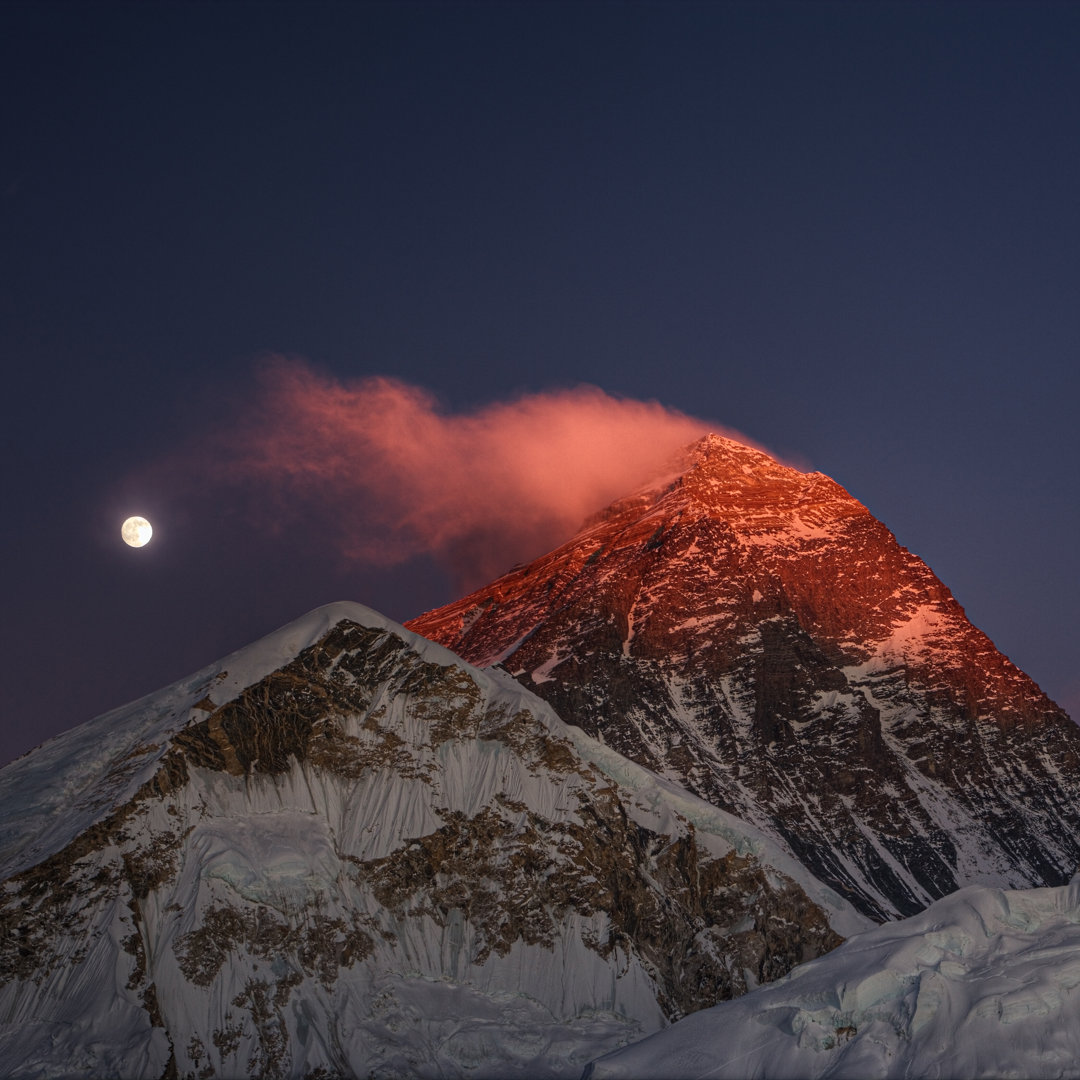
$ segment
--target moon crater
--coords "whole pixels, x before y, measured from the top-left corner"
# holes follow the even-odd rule
[[[126,519],[121,526],[121,535],[124,542],[131,547],[143,547],[151,540],[153,530],[149,521],[142,516],[133,516]]]

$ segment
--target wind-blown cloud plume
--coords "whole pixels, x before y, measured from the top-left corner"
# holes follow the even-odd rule
[[[393,565],[420,554],[432,554],[455,574],[460,586],[475,586],[506,570],[514,561],[533,557],[567,539],[588,515],[650,478],[677,449],[716,427],[655,403],[617,398],[591,386],[529,394],[464,413],[446,413],[426,390],[382,376],[343,383],[298,361],[275,359],[261,365],[254,400],[224,431],[211,438],[206,461],[212,476],[257,495],[261,509],[278,522],[301,516],[332,532],[344,557],[377,565]]]

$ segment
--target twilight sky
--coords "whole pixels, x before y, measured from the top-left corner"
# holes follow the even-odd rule
[[[172,681],[324,602],[353,598],[403,621],[554,541],[583,508],[618,492],[637,452],[713,428],[734,429],[792,463],[826,472],[859,498],[947,583],[975,623],[1057,700],[1079,716],[1077,537],[1080,363],[1080,4],[1024,3],[53,3],[0,4],[0,356],[4,378],[0,763],[76,723]],[[120,543],[119,522],[138,511],[155,523],[154,541],[137,552]]]

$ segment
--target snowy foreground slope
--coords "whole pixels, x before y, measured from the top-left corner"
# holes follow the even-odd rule
[[[1015,891],[970,887],[938,901],[919,915],[861,933],[830,954],[796,968],[786,978],[733,1001],[697,1013],[655,1035],[594,1062],[584,1075],[592,1080],[623,1078],[739,1080],[793,1078],[1031,1078],[1080,1076],[1080,876],[1067,886]]]
[[[0,1067],[4,1075],[105,1077],[578,1076],[587,1061],[696,1009],[743,992],[830,948],[868,923],[765,835],[629,761],[558,719],[549,707],[503,673],[473,670],[453,654],[356,604],[324,607],[199,673],[53,740],[0,771]]]

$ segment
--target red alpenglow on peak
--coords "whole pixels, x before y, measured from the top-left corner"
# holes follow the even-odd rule
[[[630,757],[778,837],[816,874],[873,918],[909,914],[964,884],[1020,887],[1067,882],[1080,861],[1080,729],[980,632],[932,571],[836,482],[819,473],[804,473],[727,438],[710,434],[687,448],[667,476],[597,513],[568,543],[454,603],[406,624],[478,665],[500,664],[572,722]]]

